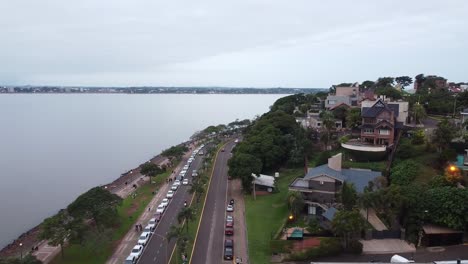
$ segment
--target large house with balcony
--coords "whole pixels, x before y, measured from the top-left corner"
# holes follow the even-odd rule
[[[378,177],[382,176],[381,172],[361,169],[342,169],[342,154],[340,153],[328,159],[328,163],[314,168],[309,168],[307,174],[302,178],[296,178],[289,186],[289,190],[294,191],[298,191],[302,193],[308,210],[308,214],[313,215],[322,215],[337,205],[337,196],[339,193],[344,182],[351,183],[358,193],[362,193],[369,182],[373,181]]]
[[[346,105],[350,107],[358,107],[359,103],[362,98],[359,88],[359,83],[355,83],[350,86],[335,86],[335,94],[329,94],[326,99],[325,104],[325,108],[329,109],[333,109],[339,106]]]
[[[374,145],[389,146],[393,144],[395,135],[395,130],[401,126],[401,122],[397,122],[397,118],[399,114],[399,104],[387,104],[382,99],[378,99],[371,107],[363,107],[361,115],[362,116],[361,135],[361,142],[370,143]]]

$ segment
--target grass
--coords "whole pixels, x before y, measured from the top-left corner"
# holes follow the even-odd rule
[[[345,160],[343,163],[343,167],[349,168],[353,168],[368,169],[375,171],[383,171],[386,169],[387,163],[386,161],[363,162],[360,162]]]
[[[135,225],[136,221],[146,208],[153,197],[152,192],[160,186],[171,173],[172,169],[168,169],[166,172],[153,179],[155,183],[151,184],[145,184],[136,190],[137,195],[134,200],[131,195],[124,199],[121,205],[117,209],[120,221],[120,225],[113,231],[112,241],[110,245],[104,242],[98,243],[92,247],[103,249],[98,252],[94,252],[88,247],[73,244],[65,248],[65,257],[63,260],[60,254],[52,260],[51,264],[79,264],[83,263],[92,264],[96,264],[105,263],[108,258],[113,254],[114,247],[118,245],[119,240],[123,238],[128,231]]]
[[[284,224],[288,215],[288,210],[286,202],[288,191],[288,185],[297,177],[303,176],[303,168],[299,169],[289,169],[280,172],[280,176],[278,181],[278,185],[280,192],[263,196],[258,196],[255,201],[251,195],[245,197],[246,216],[246,220],[248,235],[248,246],[250,263],[259,264],[270,263],[271,253],[270,240],[275,236],[278,231]]]

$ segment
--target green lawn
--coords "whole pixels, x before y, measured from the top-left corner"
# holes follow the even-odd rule
[[[245,196],[246,215],[246,219],[248,235],[248,246],[250,263],[257,264],[263,264],[270,263],[271,254],[270,243],[271,238],[276,235],[276,234],[285,222],[288,215],[288,210],[286,202],[288,191],[288,185],[297,177],[303,176],[303,168],[298,169],[291,169],[280,171],[280,176],[278,181],[278,185],[280,192],[269,195],[261,196],[258,196],[255,201],[251,195]]]
[[[363,162],[350,161],[348,160],[343,162],[343,167],[348,168],[353,168],[368,169],[376,171],[380,171],[382,172],[386,169],[387,163],[386,161]]]
[[[72,245],[65,248],[65,257],[63,260],[60,255],[52,260],[51,264],[79,264],[84,263],[95,264],[105,263],[108,258],[113,254],[114,247],[118,245],[118,241],[123,238],[128,231],[132,228],[138,218],[146,208],[153,197],[152,192],[158,189],[158,188],[165,180],[169,176],[172,169],[168,169],[166,173],[157,176],[155,180],[156,184],[146,184],[137,189],[137,195],[134,200],[131,195],[123,200],[122,205],[118,208],[118,212],[121,223],[113,232],[113,241],[111,245],[101,245],[97,244],[92,248],[102,248],[102,250],[98,252],[91,251],[90,248],[77,245]]]

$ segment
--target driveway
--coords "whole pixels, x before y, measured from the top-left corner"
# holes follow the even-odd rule
[[[410,244],[404,240],[396,239],[374,239],[370,240],[359,240],[363,245],[363,254],[378,254],[399,253],[397,254],[404,253],[411,253],[416,251],[414,245]]]

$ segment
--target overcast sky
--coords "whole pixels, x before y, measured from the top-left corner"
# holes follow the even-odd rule
[[[374,80],[380,76],[416,75],[420,73],[440,75],[457,82],[468,80],[468,0],[411,0],[352,0],[332,1],[306,0],[302,1],[244,0],[188,1],[129,0],[5,0],[0,2],[0,84],[127,86],[131,85],[176,86],[295,87],[328,87],[335,83]]]

